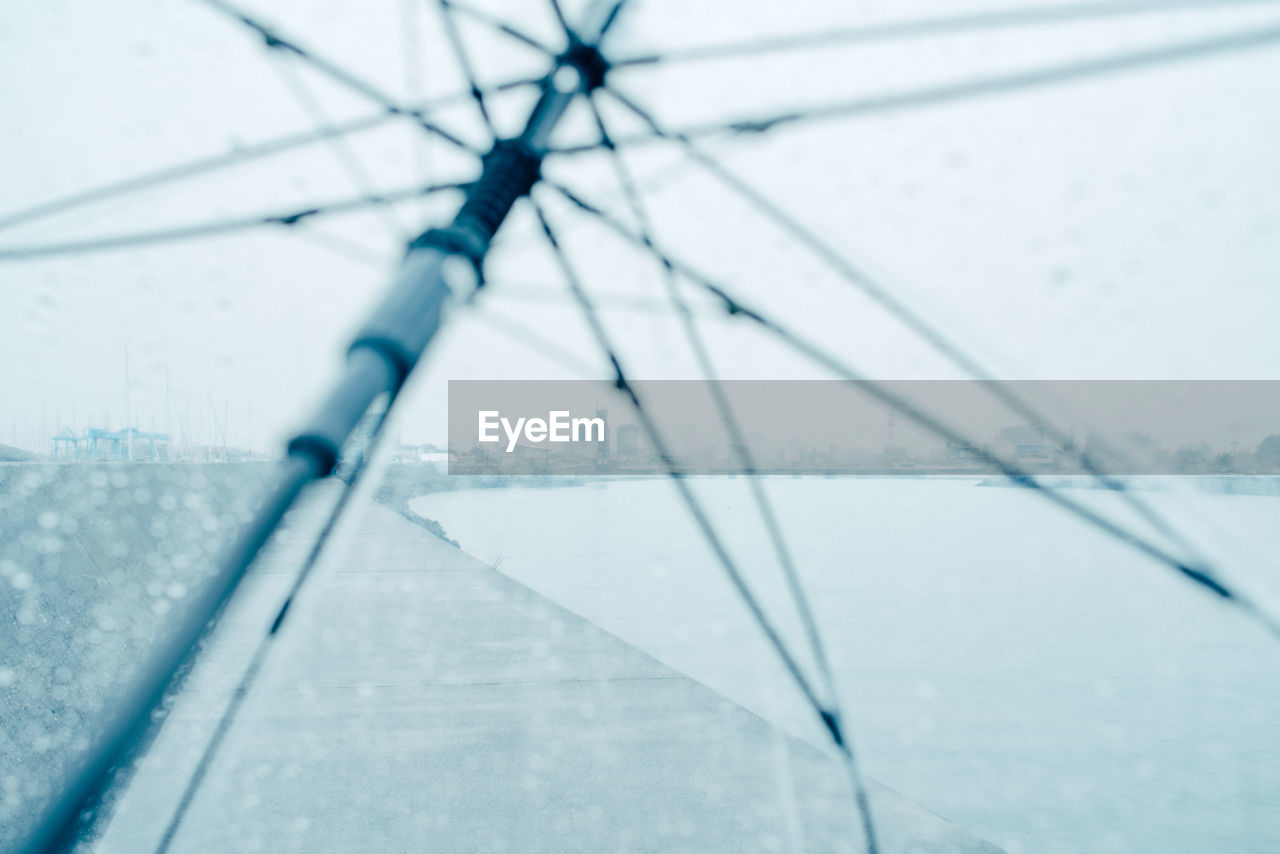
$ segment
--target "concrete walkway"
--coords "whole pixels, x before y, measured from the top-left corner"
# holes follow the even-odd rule
[[[772,725],[477,561],[378,504],[354,512],[346,536],[307,587],[174,840],[172,851],[497,852],[858,852],[864,850],[841,766],[824,752],[780,734]],[[95,850],[128,854],[153,851],[209,734],[294,572],[312,520],[303,520],[259,562],[192,675],[153,747],[141,763]],[[874,787],[873,806],[885,853],[999,851],[881,786]]]

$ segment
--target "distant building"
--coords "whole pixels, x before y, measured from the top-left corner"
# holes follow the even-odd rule
[[[616,432],[616,456],[620,458],[633,458],[639,455],[639,429],[637,425],[627,424],[618,428]]]
[[[1001,431],[1001,441],[1012,447],[1015,458],[1022,462],[1052,463],[1056,457],[1056,447],[1046,441],[1045,432],[1042,428],[1025,425],[1004,427]]]
[[[57,459],[79,459],[79,441],[70,427],[64,427],[62,431],[52,437],[53,449],[53,456]]]
[[[82,461],[123,461],[127,460],[153,462],[168,461],[170,457],[169,434],[142,431],[135,428],[128,428],[116,431],[91,427],[85,429],[79,437],[69,428],[65,428],[52,438],[55,459]]]
[[[604,460],[609,457],[610,443],[610,439],[607,409],[597,407],[595,417],[599,419],[603,422],[604,426],[601,432],[601,440],[597,443],[596,452],[596,456],[597,460]]]
[[[502,463],[503,468],[516,469],[523,473],[546,473],[553,470],[554,456],[549,448],[543,446],[526,443],[518,443],[512,453],[508,454]]]
[[[972,445],[966,442],[958,442],[947,440],[944,452],[944,460],[946,465],[953,467],[970,467],[978,464],[977,449]]]

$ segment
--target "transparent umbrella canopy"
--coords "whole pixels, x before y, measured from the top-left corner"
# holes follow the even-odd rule
[[[48,851],[109,841],[114,814],[128,819],[131,772],[164,737],[166,711],[200,688],[200,654],[235,636],[243,647],[185,764],[164,784],[177,798],[153,826],[155,851],[182,845],[184,821],[211,823],[197,808],[246,712],[299,654],[289,626],[329,644],[317,616],[294,616],[318,568],[361,553],[391,562],[414,536],[388,521],[375,543],[365,513],[375,495],[405,500],[387,466],[403,436],[439,436],[448,379],[592,378],[608,381],[658,453],[675,502],[753,636],[755,657],[807,718],[805,735],[841,770],[819,795],[791,783],[778,807],[786,847],[802,851],[811,820],[850,850],[903,850],[897,826],[915,821],[864,775],[851,686],[829,642],[790,508],[803,501],[767,479],[720,380],[834,378],[985,464],[1130,563],[1162,569],[1205,608],[1272,642],[1280,635],[1274,584],[1230,560],[1196,503],[1131,489],[1076,443],[1071,429],[1005,380],[1016,378],[1271,379],[1276,253],[1272,98],[1280,18],[1270,2],[1160,2],[863,10],[832,4],[734,6],[612,2],[558,4],[405,3],[263,10],[210,0],[145,9],[99,4],[31,9],[11,16],[6,63],[36,84],[10,94],[18,130],[6,144],[16,169],[0,226],[7,278],[6,361],[25,367],[4,390],[14,447],[38,450],[65,423],[78,456],[80,425],[124,414],[124,430],[94,439],[131,463],[163,437],[166,458],[245,458],[236,470],[177,462],[168,477],[106,469],[79,477],[33,468],[6,473],[6,573],[13,616],[5,687],[18,684],[7,753],[19,758],[3,817],[15,851]],[[744,489],[758,543],[747,559],[713,489],[689,477],[636,379],[703,379]],[[1076,463],[1097,494],[1063,487],[873,378],[972,379]],[[99,673],[78,686],[65,661],[31,656],[42,645]],[[449,675],[453,646],[426,643],[417,651]],[[58,604],[84,601],[85,612],[48,621]],[[119,630],[131,606],[149,614]],[[284,445],[282,465],[257,452]],[[245,600],[243,580],[268,578]]]

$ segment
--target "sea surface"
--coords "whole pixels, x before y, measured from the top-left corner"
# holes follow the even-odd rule
[[[1224,601],[1056,508],[1028,490],[951,478],[768,478],[765,484],[818,619],[864,770],[922,805],[1016,853],[1028,852],[1280,852],[1280,640]],[[665,479],[649,479],[549,488],[482,489],[434,494],[411,500],[413,511],[437,521],[468,552],[797,735],[822,744],[823,734]],[[1134,493],[1165,516],[1229,580],[1273,613],[1280,613],[1280,496],[1208,493],[1170,477]],[[695,478],[691,482],[752,586],[809,673],[815,666],[745,479]],[[1071,487],[1068,496],[1145,531],[1144,524],[1115,492]]]

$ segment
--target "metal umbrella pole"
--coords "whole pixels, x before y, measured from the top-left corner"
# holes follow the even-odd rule
[[[606,65],[597,47],[616,17],[622,0],[593,0],[579,29],[569,34],[569,44],[541,85],[541,94],[518,137],[496,141],[482,159],[481,176],[464,188],[465,199],[449,226],[429,229],[411,241],[396,279],[349,346],[345,372],[304,429],[289,441],[284,472],[265,502],[222,561],[214,578],[204,587],[181,624],[155,652],[139,680],[52,801],[14,851],[31,854],[60,851],[75,841],[82,811],[97,804],[116,767],[128,760],[151,731],[157,709],[237,588],[257,554],[308,483],[329,475],[335,468],[342,446],[378,395],[398,392],[435,336],[450,305],[470,297],[482,283],[482,266],[492,241],[517,199],[527,194],[539,178],[542,156],[551,134],[575,96],[600,84]]]

